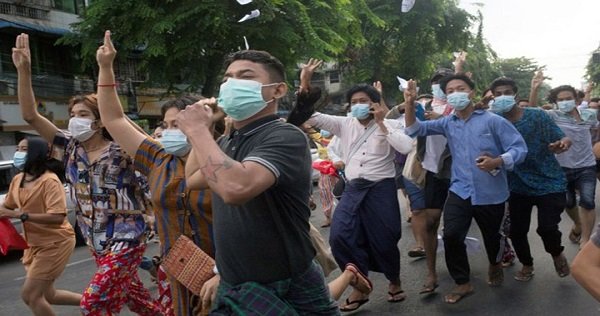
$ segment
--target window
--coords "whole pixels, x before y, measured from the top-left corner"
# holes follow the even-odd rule
[[[54,9],[59,10],[75,14],[83,14],[85,7],[85,0],[54,0]]]
[[[339,71],[332,71],[329,75],[330,83],[340,83],[340,75]]]

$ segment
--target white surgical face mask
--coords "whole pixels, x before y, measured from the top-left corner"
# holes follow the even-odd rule
[[[84,142],[91,138],[97,131],[91,128],[93,121],[90,119],[84,118],[72,117],[69,121],[68,129],[72,136],[74,138],[81,142]]]

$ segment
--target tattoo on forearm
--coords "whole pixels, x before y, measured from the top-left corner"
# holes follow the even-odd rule
[[[222,169],[226,170],[233,167],[233,160],[224,154],[224,159],[220,162],[213,161],[212,156],[209,156],[206,164],[202,167],[200,169],[203,174],[208,181],[217,182],[217,171]]]

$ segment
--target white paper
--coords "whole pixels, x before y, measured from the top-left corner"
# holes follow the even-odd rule
[[[465,242],[467,253],[468,255],[472,255],[480,253],[482,250],[481,246],[481,242],[476,238],[472,237],[467,237],[465,238]],[[438,235],[438,245],[437,252],[439,253],[443,253],[444,251],[444,244],[443,239],[441,235]]]
[[[401,12],[406,13],[410,11],[413,7],[415,3],[415,0],[403,0],[402,3],[401,8]]]
[[[247,50],[249,50],[250,49],[249,44],[246,37],[244,36],[243,36],[246,49]]]
[[[408,89],[408,81],[398,76],[397,77],[398,82],[399,80],[399,85],[398,87],[400,91],[404,91],[407,87]]]
[[[251,19],[256,18],[260,16],[260,10],[256,9],[254,10],[253,10],[248,14],[247,14],[242,18],[237,22],[243,22]]]
[[[237,0],[238,3],[242,5],[245,5],[250,3],[254,0]]]

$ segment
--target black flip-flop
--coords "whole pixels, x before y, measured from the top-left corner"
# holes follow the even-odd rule
[[[339,310],[343,312],[349,312],[354,311],[356,310],[369,301],[369,300],[367,297],[366,299],[350,301],[348,297],[345,302],[347,304],[343,307],[340,307]],[[355,305],[353,304],[357,304],[357,306],[353,308],[348,308],[347,306],[351,305]]]
[[[388,296],[389,294],[391,298],[388,298],[387,301],[391,303],[396,303],[404,301],[406,298],[406,296],[404,296],[398,299],[395,299],[396,296],[400,294],[403,294],[404,292],[405,291],[401,290],[400,291],[392,293],[391,291],[388,291]]]
[[[435,291],[439,286],[439,284],[438,283],[434,283],[433,286],[425,284],[420,291],[419,294],[427,294],[434,293]]]

